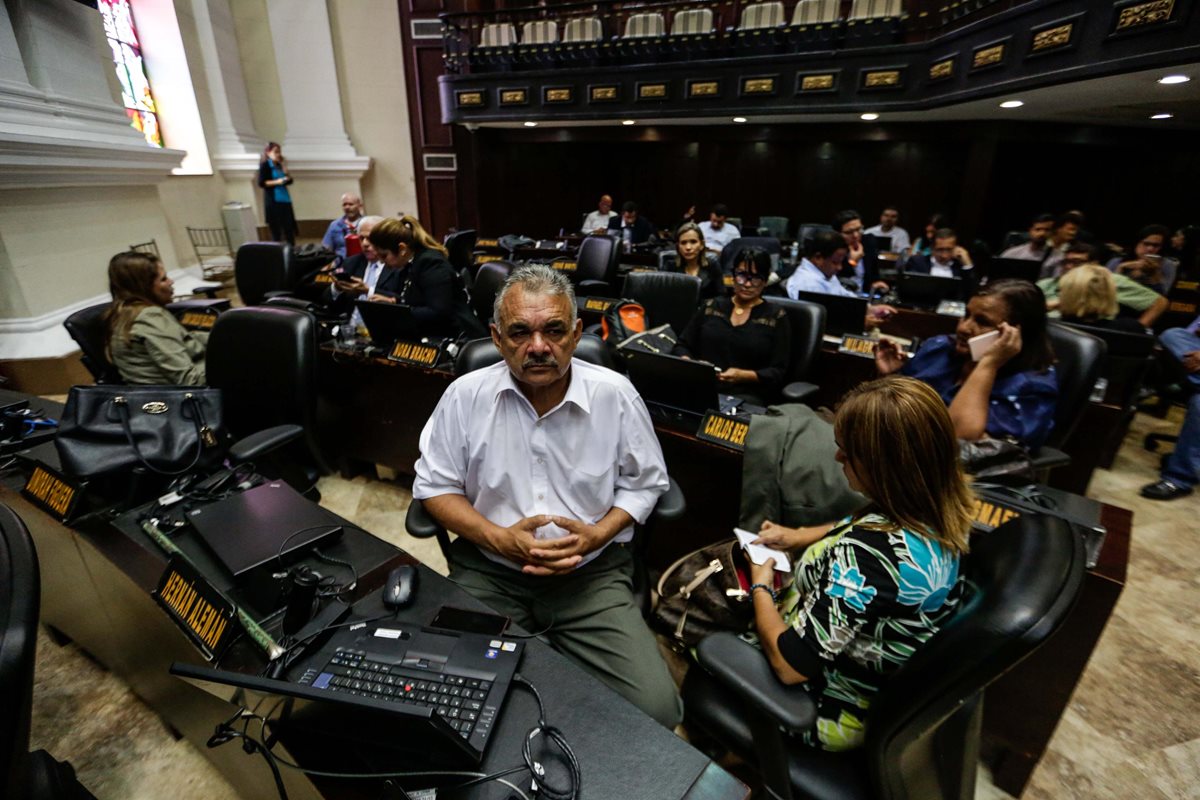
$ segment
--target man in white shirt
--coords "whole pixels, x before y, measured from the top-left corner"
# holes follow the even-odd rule
[[[540,265],[516,269],[497,296],[491,334],[505,361],[461,376],[448,388],[422,432],[413,493],[436,520],[459,537],[452,546],[450,578],[525,629],[544,632],[553,645],[665,726],[674,727],[681,719],[681,706],[673,683],[629,588],[634,566],[628,546],[635,523],[644,522],[669,484],[663,457],[644,404],[627,379],[610,370],[571,358],[582,332],[570,283],[561,274]]]
[[[897,225],[898,219],[898,210],[893,206],[886,206],[882,211],[879,225],[874,226],[865,230],[863,235],[872,235],[878,237],[890,237],[891,241],[890,246],[883,252],[889,252],[899,254],[907,253],[911,245],[909,235],[905,229]]]
[[[733,240],[742,237],[737,227],[727,222],[728,210],[724,204],[717,203],[711,210],[709,220],[698,224],[704,239],[706,249],[718,253]]]
[[[1048,213],[1043,213],[1034,218],[1028,230],[1029,237],[1027,241],[1013,246],[1006,249],[1000,254],[1000,258],[1020,260],[1028,260],[1041,262],[1047,259],[1051,253],[1051,249],[1047,241],[1054,226],[1055,219],[1053,215]]]
[[[785,284],[785,291],[790,299],[799,299],[798,293],[803,292],[848,297],[860,297],[855,293],[845,288],[836,276],[842,268],[844,260],[849,249],[844,236],[831,230],[819,230],[813,236],[807,250],[807,254]],[[894,307],[884,304],[868,305],[864,329],[876,326],[897,312]]]
[[[604,233],[609,229],[609,220],[618,215],[611,210],[613,201],[610,195],[605,194],[600,198],[597,210],[593,211],[586,215],[581,230],[582,234]]]

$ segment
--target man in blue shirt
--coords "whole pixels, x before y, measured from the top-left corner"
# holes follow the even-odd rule
[[[860,296],[845,288],[836,276],[841,270],[849,247],[843,234],[828,230],[820,230],[815,233],[801,263],[786,282],[785,289],[788,296],[793,299],[798,299],[798,292],[806,292],[848,297]],[[864,323],[865,328],[877,327],[881,322],[897,312],[894,308],[885,304],[869,305]]]
[[[363,204],[360,197],[352,193],[342,194],[341,201],[343,216],[331,222],[322,240],[323,246],[334,252],[340,260],[346,258],[346,236],[357,233],[358,223],[363,214]]]
[[[1159,500],[1170,500],[1192,494],[1195,486],[1200,480],[1200,317],[1196,317],[1187,328],[1173,328],[1163,332],[1159,338],[1164,347],[1181,363],[1193,391],[1188,400],[1187,410],[1174,452],[1169,457],[1158,482],[1144,486],[1140,492],[1143,497]]]

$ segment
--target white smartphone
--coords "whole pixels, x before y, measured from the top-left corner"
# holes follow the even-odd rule
[[[967,341],[972,360],[978,362],[983,356],[994,344],[1000,335],[1000,330],[994,330],[971,338]]]

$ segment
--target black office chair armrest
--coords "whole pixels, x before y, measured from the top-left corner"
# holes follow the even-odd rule
[[[438,535],[442,528],[427,511],[420,500],[413,498],[407,510],[405,522],[406,531],[413,536],[419,538],[431,538]]]
[[[614,296],[608,282],[594,279],[587,279],[579,282],[576,288],[577,294],[583,296],[592,296],[610,298]]]
[[[756,648],[731,633],[717,633],[704,638],[697,647],[696,654],[699,664],[718,681],[752,709],[773,719],[790,732],[801,732],[811,727],[816,717],[815,705],[807,692],[799,686],[789,687],[779,681],[765,655]]]
[[[1065,466],[1071,463],[1071,459],[1069,455],[1062,451],[1052,447],[1047,446],[1043,446],[1031,453],[1031,460],[1034,470],[1047,470],[1058,467]]]
[[[667,491],[660,496],[652,512],[653,519],[657,522],[668,521],[681,518],[686,510],[686,500],[680,487],[673,478],[669,478],[669,485]]]
[[[589,325],[584,328],[584,333],[587,334],[589,333],[598,336],[602,336],[602,328],[601,323],[594,323]]]
[[[819,389],[818,385],[806,382],[797,381],[789,383],[782,388],[782,395],[785,402],[802,402],[816,393]]]
[[[216,299],[217,292],[224,288],[222,283],[207,283],[196,285],[192,290],[193,296],[202,295],[210,299]]]
[[[293,295],[289,292],[267,292],[263,305],[279,306],[297,309],[302,311],[311,312],[315,310],[315,305],[313,302]]]
[[[257,458],[279,447],[303,436],[304,430],[300,425],[290,424],[284,424],[262,430],[238,440],[228,450],[227,457],[233,464],[240,464]]]

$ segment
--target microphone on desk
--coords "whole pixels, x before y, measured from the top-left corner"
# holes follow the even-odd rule
[[[312,616],[314,601],[320,578],[316,573],[301,564],[289,572],[290,583],[287,593],[287,608],[282,623],[282,632],[289,636],[299,631]]]

